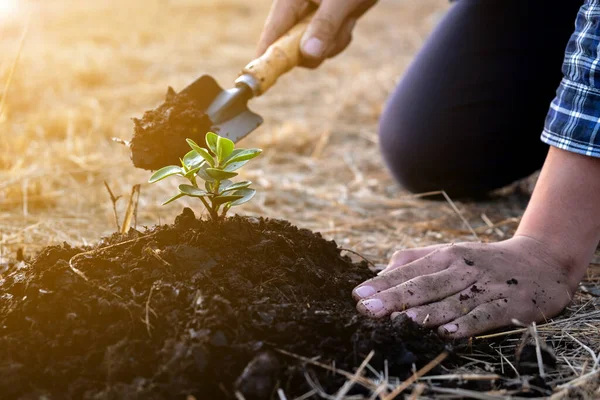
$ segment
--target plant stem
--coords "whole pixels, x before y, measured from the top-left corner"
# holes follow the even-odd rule
[[[217,220],[218,218],[218,214],[214,211],[213,207],[210,206],[203,197],[199,197],[200,199],[203,203],[206,209],[207,209],[212,220]]]
[[[213,188],[213,197],[216,197],[220,195],[220,187],[221,181],[217,179],[216,178]],[[220,206],[217,205],[215,206],[211,198],[211,202],[213,205],[213,207],[211,211],[213,216],[213,219],[216,220],[219,218],[218,213]]]

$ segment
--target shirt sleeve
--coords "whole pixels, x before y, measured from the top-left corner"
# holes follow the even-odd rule
[[[562,69],[564,76],[553,100],[546,118],[544,130],[541,136],[542,141],[554,147],[589,156],[600,157],[600,22],[600,0],[587,0],[578,13],[575,24],[575,31],[568,42]]]

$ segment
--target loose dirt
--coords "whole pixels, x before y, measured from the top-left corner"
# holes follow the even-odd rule
[[[131,157],[134,165],[138,168],[150,170],[156,170],[168,165],[181,165],[178,156],[183,157],[190,149],[186,141],[188,137],[199,143],[204,143],[204,134],[211,129],[212,121],[202,112],[202,108],[189,96],[184,93],[177,94],[173,89],[169,88],[166,95],[164,103],[154,109],[146,111],[141,119],[133,118],[134,124],[134,133],[131,143]]]
[[[420,367],[440,353],[445,346],[437,336],[406,321],[372,320],[358,316],[350,292],[354,286],[373,275],[365,265],[353,263],[341,254],[335,242],[281,220],[235,216],[218,223],[198,220],[187,207],[174,224],[107,238],[93,248],[73,248],[66,244],[47,248],[31,262],[22,262],[0,281],[2,292],[0,300],[0,392],[6,398],[46,396],[71,399],[124,398],[163,399],[193,395],[198,399],[233,398],[238,390],[248,399],[276,398],[279,387],[292,399],[310,390],[305,373],[331,393],[338,389],[347,379],[324,369],[305,365],[278,350],[290,352],[353,372],[372,349],[377,353],[369,364],[382,371],[386,359],[390,376],[409,377],[413,363]]]

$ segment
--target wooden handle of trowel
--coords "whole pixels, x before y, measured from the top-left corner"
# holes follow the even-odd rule
[[[275,42],[269,46],[263,55],[247,64],[240,75],[249,74],[256,80],[256,84],[254,88],[255,96],[259,96],[268,90],[277,80],[281,76],[298,65],[301,59],[300,46],[301,38],[315,12],[311,12],[286,33]]]

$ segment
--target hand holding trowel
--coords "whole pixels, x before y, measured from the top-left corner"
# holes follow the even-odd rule
[[[179,158],[183,156],[190,150],[185,138],[190,138],[201,144],[207,131],[213,131],[236,142],[247,135],[263,123],[263,118],[248,109],[247,102],[252,98],[262,95],[276,82],[279,77],[299,64],[301,57],[299,45],[302,36],[314,13],[310,13],[284,35],[271,45],[263,55],[247,64],[240,75],[235,81],[235,87],[225,90],[210,76],[205,74],[177,94],[170,87],[165,102],[154,110],[146,112],[142,119],[135,119],[135,134],[130,144],[133,162],[136,167],[151,170],[155,170],[167,165],[179,163]]]

